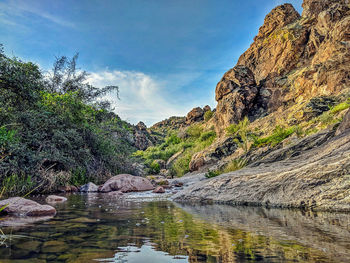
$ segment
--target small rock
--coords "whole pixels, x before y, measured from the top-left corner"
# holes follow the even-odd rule
[[[165,193],[165,191],[163,187],[161,186],[157,186],[159,187],[155,187],[157,188],[153,190],[153,193]]]
[[[88,183],[80,187],[80,191],[83,192],[98,192],[98,186],[91,182]]]
[[[66,199],[68,198],[64,197],[55,195],[50,195],[46,198],[46,202],[49,203],[62,203],[68,200]]]

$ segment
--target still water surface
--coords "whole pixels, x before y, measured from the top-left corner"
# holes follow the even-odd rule
[[[154,263],[213,262],[350,262],[350,215],[331,213],[308,213],[300,211],[226,206],[220,205],[198,206],[181,205],[168,201],[152,201],[142,202],[113,200],[106,195],[91,194],[87,195],[70,195],[67,202],[56,206],[58,212],[56,216],[48,221],[34,222],[20,222],[28,225],[19,227],[1,227],[10,237],[0,246],[0,261],[5,263],[30,262],[103,262]],[[1,224],[7,224],[5,219]]]

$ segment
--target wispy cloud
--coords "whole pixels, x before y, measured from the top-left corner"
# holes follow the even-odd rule
[[[112,71],[107,70],[99,72],[91,73],[88,79],[88,82],[97,87],[101,87],[109,85],[117,85],[120,89],[120,100],[118,100],[116,94],[111,94],[106,97],[115,103],[115,112],[124,119],[136,124],[139,121],[144,121],[148,126],[156,122],[171,116],[181,116],[185,115],[188,109],[182,104],[172,104],[167,101],[169,101],[168,94],[165,93],[164,83],[146,74],[140,72],[124,71]]]
[[[71,22],[58,16],[48,12],[35,5],[30,5],[29,1],[17,0],[8,0],[0,3],[0,22],[10,25],[16,25],[20,24],[18,18],[25,18],[28,14],[36,16],[46,20],[50,22],[61,26],[74,28],[76,26]]]

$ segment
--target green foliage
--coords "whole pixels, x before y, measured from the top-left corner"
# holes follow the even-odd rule
[[[207,122],[212,118],[214,113],[212,112],[214,111],[209,110],[205,112],[204,115],[204,120]]]
[[[245,152],[249,152],[249,141],[253,140],[251,131],[248,128],[250,123],[248,118],[246,116],[244,119],[237,124],[233,124],[226,128],[226,132],[228,135],[236,137],[234,140]]]
[[[284,128],[280,126],[276,126],[272,134],[269,136],[261,138],[256,138],[255,137],[253,146],[256,147],[264,146],[265,145],[269,145],[274,146],[278,144],[287,138],[295,132],[295,127],[285,128]]]
[[[86,73],[76,70],[77,55],[71,61],[64,57],[59,59],[55,63],[52,76],[44,77],[36,65],[24,62],[16,58],[9,58],[1,52],[0,57],[0,184],[13,194],[28,191],[45,182],[39,190],[49,191],[61,184],[71,184],[80,185],[90,180],[96,183],[101,183],[107,175],[120,172],[129,172],[130,166],[129,155],[135,150],[126,139],[130,133],[131,125],[121,121],[119,117],[109,110],[109,103],[100,99],[108,91],[118,91],[117,87],[95,88],[86,82]],[[114,133],[118,133],[118,140],[113,137]],[[59,174],[65,174],[60,178],[55,178]]]
[[[202,150],[212,144],[216,137],[216,133],[212,130],[206,131],[199,125],[192,125],[187,128],[186,132],[186,136],[182,139],[180,138],[173,132],[169,134],[164,143],[156,146],[150,147],[144,151],[137,151],[132,155],[143,159],[145,164],[149,168],[148,173],[153,174],[159,173],[159,169],[154,165],[154,160],[161,159],[167,161],[170,157],[179,152],[183,153],[176,159],[172,165],[171,170],[171,174],[177,176],[181,176],[189,171],[189,164],[194,154]]]
[[[12,174],[8,176],[2,181],[2,187],[3,191],[2,194],[7,195],[11,194],[12,193],[24,194],[30,192],[35,186],[34,182],[32,180],[31,176],[27,176],[23,174]]]
[[[330,112],[333,114],[335,114],[349,108],[350,106],[350,101],[348,102],[344,102],[334,106],[335,107],[331,107]]]
[[[88,183],[89,179],[86,174],[87,174],[85,169],[80,167],[77,168],[71,172],[71,176],[69,182],[70,185],[80,186],[81,185]]]
[[[212,178],[220,175],[222,173],[219,171],[210,171],[206,173],[205,176],[207,178]]]
[[[194,124],[196,125],[192,125],[188,127],[186,132],[188,136],[193,138],[196,139],[200,137],[203,131],[203,127],[198,124]]]
[[[160,171],[160,167],[159,163],[158,163],[155,161],[153,161],[150,166],[150,173],[154,174],[158,174]]]
[[[216,135],[215,131],[206,131],[208,132],[204,132],[200,135],[199,139],[201,142],[205,142],[206,141],[215,139]]]

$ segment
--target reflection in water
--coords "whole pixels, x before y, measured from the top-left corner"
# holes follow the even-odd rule
[[[144,202],[118,202],[105,195],[94,195],[71,195],[67,203],[57,205],[58,215],[49,221],[27,225],[22,228],[3,228],[8,233],[13,233],[13,237],[5,245],[0,247],[0,262],[97,262],[167,262],[256,262],[350,262],[350,215],[323,213],[317,214],[286,210],[269,210],[261,208],[236,207],[215,205],[209,206],[185,206],[166,201]]]

